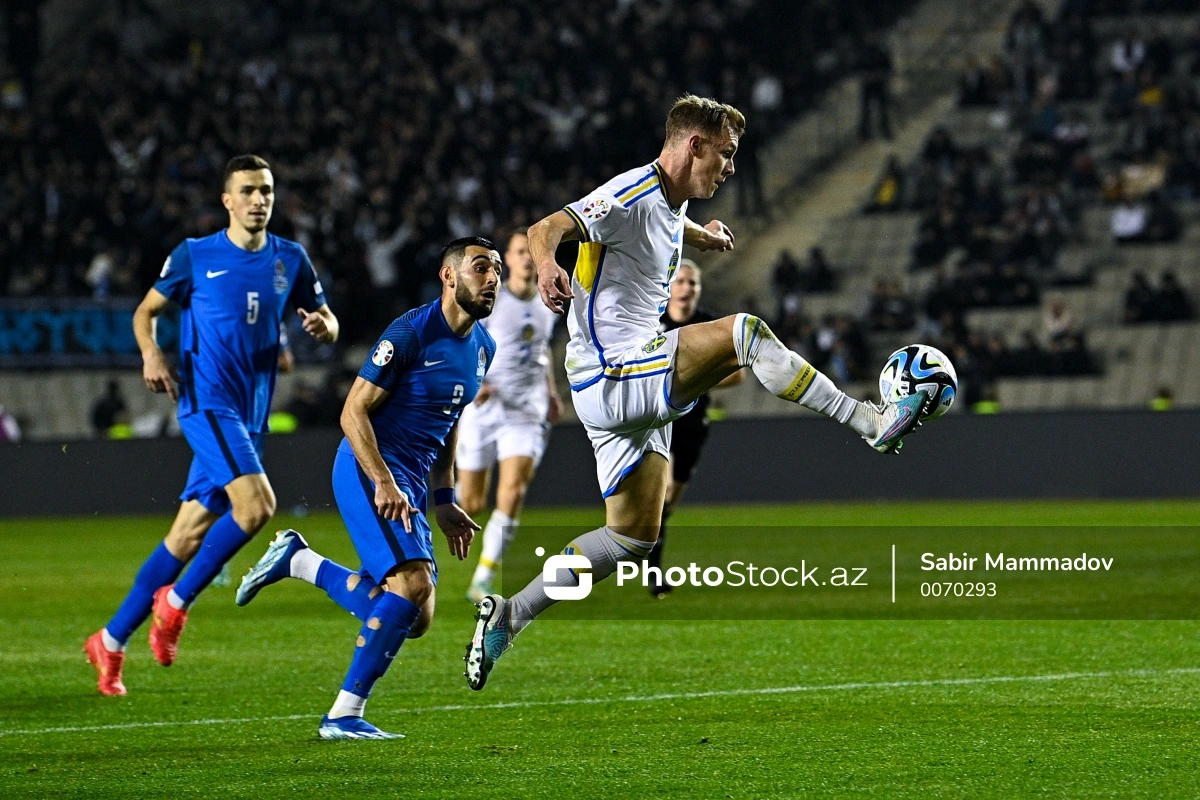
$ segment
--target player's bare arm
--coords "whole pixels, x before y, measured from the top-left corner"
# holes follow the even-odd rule
[[[380,515],[391,521],[402,521],[407,531],[411,532],[411,516],[413,509],[407,497],[399,488],[379,451],[378,442],[370,417],[372,411],[382,405],[389,395],[387,391],[358,376],[352,386],[342,411],[341,426],[362,469],[375,485],[375,505]]]
[[[173,401],[178,399],[178,385],[180,378],[174,367],[170,365],[155,338],[156,319],[164,312],[170,299],[151,287],[137,308],[133,317],[133,329],[143,360],[143,378],[147,388],[156,393],[167,393]]]
[[[709,251],[713,250],[722,252],[732,250],[734,246],[734,237],[730,229],[722,222],[718,220],[713,220],[703,227],[689,219],[685,219],[684,226],[684,243],[702,251]]]
[[[447,538],[451,553],[461,560],[466,558],[475,533],[481,527],[455,502],[444,502],[435,504],[435,516],[439,527]],[[429,485],[436,499],[438,490],[452,489],[455,483],[454,462],[458,436],[458,423],[454,424],[446,438],[445,443],[438,453],[429,475]]]
[[[562,416],[564,409],[564,404],[561,396],[557,388],[554,370],[552,367],[547,369],[546,374],[549,393],[549,406],[547,416],[547,422],[552,425],[558,421]]]
[[[537,269],[538,291],[545,305],[557,314],[564,313],[566,301],[573,298],[570,275],[555,260],[557,248],[562,242],[579,240],[579,232],[575,223],[566,212],[561,210],[545,218],[529,228],[528,237],[530,251]]]
[[[302,325],[305,332],[322,343],[330,344],[337,340],[340,328],[338,320],[328,305],[326,304],[311,312],[301,308],[297,308],[297,314],[303,321]]]

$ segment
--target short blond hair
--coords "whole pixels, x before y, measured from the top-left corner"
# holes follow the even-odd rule
[[[698,132],[707,138],[720,138],[727,130],[731,130],[733,135],[739,137],[743,135],[746,127],[746,122],[744,114],[731,105],[721,103],[711,98],[703,98],[686,93],[674,103],[668,114],[666,122],[666,141],[671,142],[683,136]]]

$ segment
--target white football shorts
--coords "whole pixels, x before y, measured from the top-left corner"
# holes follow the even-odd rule
[[[594,449],[598,481],[604,498],[615,493],[624,477],[638,465],[647,452],[656,452],[669,459],[672,422],[687,413],[695,403],[681,409],[670,402],[669,393],[678,343],[678,328],[659,335],[647,342],[616,354],[605,352],[605,359],[608,365],[601,374],[573,391],[574,409],[585,427]]]
[[[463,411],[458,423],[458,438],[454,465],[460,470],[484,471],[509,458],[523,456],[532,458],[537,467],[545,451],[550,426],[545,419],[533,419],[526,413],[506,407],[498,397],[493,396],[482,404],[470,403]]]

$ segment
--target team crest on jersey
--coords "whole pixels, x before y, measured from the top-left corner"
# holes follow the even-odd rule
[[[659,335],[645,345],[642,348],[645,353],[650,354],[660,348],[666,341],[666,336]]]
[[[164,263],[159,277],[162,278],[166,277],[170,269],[172,260],[170,256],[168,256]]]
[[[611,210],[611,206],[608,201],[603,198],[595,198],[588,201],[583,208],[582,215],[590,221],[598,221],[608,214]]]
[[[485,348],[481,346],[478,351],[478,358],[477,377],[482,379],[486,373],[487,357]]]
[[[531,343],[534,339],[536,331],[534,325],[527,323],[522,327],[521,336],[522,341],[526,343]]]
[[[372,356],[372,363],[379,367],[382,367],[389,363],[394,354],[394,347],[387,339],[380,342]]]
[[[281,295],[287,293],[288,285],[285,266],[282,260],[278,259],[275,263],[275,273],[273,283],[275,293]]]

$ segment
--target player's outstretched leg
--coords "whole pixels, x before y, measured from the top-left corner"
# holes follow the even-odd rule
[[[302,580],[324,590],[333,601],[359,619],[365,621],[383,590],[366,576],[351,570],[313,551],[299,532],[289,529],[279,531],[266,552],[241,581],[235,600],[239,606],[245,606],[264,588],[285,578],[293,578]]]
[[[263,473],[240,475],[224,487],[233,509],[212,523],[186,573],[173,586],[164,586],[155,593],[149,641],[154,657],[164,666],[170,666],[176,658],[179,639],[186,622],[189,608],[202,591],[208,587],[224,566],[269,520],[275,509],[274,493]]]
[[[365,705],[376,682],[387,670],[416,623],[433,592],[432,567],[430,561],[414,560],[403,563],[390,573],[385,582],[387,589],[378,599],[365,622],[356,641],[356,649],[343,685],[331,709],[322,719],[318,731],[321,739],[384,739],[403,738],[401,734],[389,733],[380,730],[363,719]]]
[[[467,684],[474,690],[482,689],[497,660],[511,648],[512,639],[538,615],[557,602],[546,595],[545,588],[551,586],[578,586],[578,578],[574,570],[560,570],[556,581],[546,583],[540,574],[523,589],[507,600],[497,595],[487,595],[480,604],[475,630],[465,656]],[[619,561],[644,559],[653,547],[654,541],[643,541],[617,533],[606,526],[577,537],[563,549],[562,554],[586,556],[590,563],[593,584],[615,573]]]
[[[515,536],[519,523],[496,508],[491,514],[483,530],[481,555],[473,574],[466,598],[477,605],[493,590],[493,578],[507,548]]]
[[[733,318],[733,345],[738,365],[749,366],[762,385],[778,397],[805,406],[852,428],[874,449],[883,453],[899,451],[902,439],[920,425],[919,413],[926,399],[922,393],[916,393],[900,401],[879,406],[855,400],[839,390],[830,379],[818,371],[801,356],[785,347],[762,319],[741,312]]]

